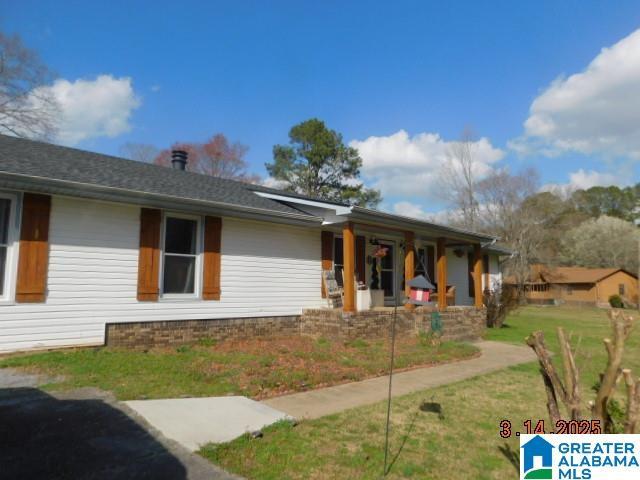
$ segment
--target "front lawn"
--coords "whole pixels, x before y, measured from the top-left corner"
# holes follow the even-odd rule
[[[544,389],[536,362],[518,366],[453,384],[401,397],[393,400],[390,445],[392,466],[387,478],[452,479],[512,479],[518,476],[519,443],[515,435],[506,441],[498,435],[500,420],[507,419],[512,422],[514,431],[523,431],[522,421],[529,419],[548,419]],[[285,422],[265,429],[263,438],[255,439],[244,437],[227,444],[206,446],[200,453],[222,467],[251,479],[378,479],[382,475],[386,404],[382,402],[291,426]],[[577,362],[581,372],[582,393],[585,400],[593,398],[590,389],[604,365],[606,355],[601,339],[610,332],[605,311],[595,309],[526,307],[509,317],[506,328],[488,332],[487,339],[524,344],[524,339],[532,330],[544,330],[549,347],[556,352],[555,330],[558,324],[575,333],[573,339],[580,344]],[[640,323],[628,341],[624,365],[640,375]]]
[[[349,343],[301,337],[283,337],[279,338],[220,342],[205,341],[196,346],[137,351],[109,348],[90,348],[54,351],[16,356],[0,359],[0,367],[19,367],[61,378],[55,383],[45,386],[46,389],[65,389],[91,386],[111,391],[121,400],[199,396],[243,395],[258,399],[290,392],[311,389],[385,374],[388,368],[389,342],[357,340]],[[396,368],[403,369],[429,365],[472,357],[478,353],[478,349],[470,344],[446,342],[434,347],[426,336],[398,339],[397,347]]]

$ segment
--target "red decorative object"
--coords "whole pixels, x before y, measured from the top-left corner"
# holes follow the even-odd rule
[[[380,245],[378,245],[374,251],[373,256],[377,258],[382,258],[386,256],[388,252],[388,247],[384,247]]]
[[[424,290],[417,288],[412,288],[411,291],[410,300],[418,302],[429,302],[430,300],[430,291],[428,290]]]

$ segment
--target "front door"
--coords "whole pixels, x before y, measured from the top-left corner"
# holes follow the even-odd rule
[[[385,257],[380,258],[380,288],[384,290],[385,299],[389,299],[393,300],[395,297],[395,277],[394,273],[395,257],[394,244],[390,242],[388,243],[381,243],[382,247],[387,248],[387,253]]]

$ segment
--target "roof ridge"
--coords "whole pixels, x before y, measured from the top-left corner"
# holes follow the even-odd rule
[[[209,175],[192,171],[175,169],[156,164],[126,158],[119,156],[107,154],[59,144],[46,141],[8,135],[4,134],[0,134],[0,138],[3,137],[12,140],[26,142],[42,145],[51,148],[76,151],[80,154],[106,158],[117,161],[124,162],[144,168],[159,169],[168,169],[179,174],[197,176],[197,178],[209,178],[215,181],[219,181],[231,183],[241,186],[254,185],[248,182],[244,182],[237,180]]]

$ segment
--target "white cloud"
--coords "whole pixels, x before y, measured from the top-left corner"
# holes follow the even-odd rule
[[[526,154],[535,152],[550,156],[572,151],[587,154],[599,154],[609,157],[623,157],[640,160],[640,28],[608,49],[604,48],[591,62],[584,71],[565,78],[558,78],[541,94],[530,105],[530,114],[524,124],[525,132],[523,136],[510,142],[509,146],[517,152]]]
[[[615,175],[608,173],[603,173],[592,170],[588,171],[581,169],[570,174],[570,179],[569,184],[576,189],[587,189],[596,186],[604,186],[617,185],[619,182]]]
[[[393,204],[393,213],[400,215],[414,218],[424,220],[430,219],[430,214],[424,211],[420,205],[411,202],[405,201],[401,201]]]
[[[40,87],[48,90],[56,100],[59,106],[61,115],[57,127],[57,140],[61,143],[68,145],[75,145],[84,140],[101,136],[114,137],[132,130],[129,121],[133,111],[141,105],[141,101],[135,93],[132,86],[132,81],[130,77],[115,78],[110,75],[100,75],[94,80],[79,79],[72,82],[65,79],[58,79],[50,87]]]
[[[419,133],[412,137],[403,129],[391,135],[378,137],[373,136],[361,141],[357,140],[350,141],[350,146],[357,148],[363,160],[362,174],[366,181],[382,191],[383,197],[396,196],[409,196],[433,200],[438,196],[440,168],[447,162],[447,153],[454,142],[444,140],[437,133]],[[481,138],[474,143],[475,164],[474,169],[477,176],[482,177],[492,170],[492,164],[503,158],[505,152],[492,146],[488,138]]]
[[[595,186],[609,186],[613,185],[620,186],[626,186],[629,182],[624,182],[621,178],[613,174],[591,170],[587,171],[582,168],[569,174],[569,182],[565,184],[560,184],[554,183],[545,185],[540,189],[543,191],[551,191],[562,195],[567,194],[579,189],[588,189]]]
[[[289,184],[285,181],[279,180],[274,178],[270,176],[269,176],[265,178],[259,183],[262,185],[269,188],[280,189],[284,189]]]
[[[445,225],[461,220],[460,211],[447,209],[434,212],[427,212],[423,210],[422,206],[408,201],[400,201],[393,204],[392,209],[392,213],[438,224]]]
[[[155,93],[159,92],[161,90],[161,86],[156,84],[155,84],[151,86],[150,90]]]

